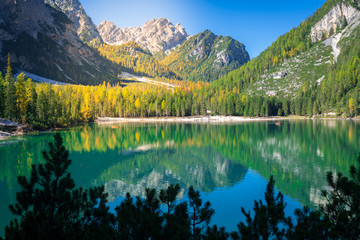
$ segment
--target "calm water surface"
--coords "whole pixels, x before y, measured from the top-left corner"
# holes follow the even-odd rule
[[[126,192],[136,195],[142,195],[146,187],[162,189],[173,183],[179,183],[182,188],[181,198],[186,198],[186,189],[192,185],[202,192],[204,199],[211,202],[216,211],[213,223],[223,226],[228,230],[235,230],[238,222],[244,219],[239,208],[252,209],[254,200],[263,198],[268,178],[274,174],[277,190],[283,192],[288,205],[286,210],[288,215],[292,215],[294,209],[306,205],[315,210],[321,201],[321,191],[326,185],[325,175],[327,171],[348,173],[349,167],[355,164],[360,150],[360,122],[333,120],[288,120],[279,126],[272,122],[252,122],[233,125],[229,124],[152,124],[136,123],[105,125],[88,125],[61,132],[73,163],[69,168],[77,186],[90,187],[104,184],[109,196],[109,204],[112,209],[120,202]],[[4,227],[13,218],[8,209],[8,205],[15,202],[15,194],[19,190],[16,180],[17,174],[29,176],[32,164],[42,163],[41,153],[52,139],[53,133],[43,133],[9,139],[0,143],[0,235],[3,235]]]

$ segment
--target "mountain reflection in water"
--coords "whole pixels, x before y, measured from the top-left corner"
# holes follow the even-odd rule
[[[129,192],[133,195],[143,196],[145,187],[164,189],[170,184],[180,183],[183,197],[188,186],[193,186],[210,197],[221,189],[224,197],[230,189],[236,189],[242,183],[247,192],[236,195],[252,197],[262,196],[265,188],[252,184],[260,177],[265,181],[273,174],[276,181],[276,188],[291,198],[314,209],[322,201],[321,191],[326,185],[326,171],[340,172],[347,174],[350,166],[354,164],[360,150],[360,123],[355,121],[325,120],[289,120],[277,125],[271,122],[252,122],[237,124],[193,124],[137,123],[119,124],[116,129],[109,125],[98,125],[94,124],[81,126],[61,132],[67,149],[73,162],[69,168],[77,186],[88,187],[104,184],[110,200],[115,202]],[[30,176],[31,165],[43,162],[41,153],[52,139],[53,133],[43,133],[13,138],[0,142],[0,189],[2,197],[0,201],[0,233],[12,217],[7,206],[15,201],[15,195],[19,189],[16,180],[17,175]],[[245,209],[252,209],[253,199],[251,199]],[[254,178],[250,178],[254,173],[259,174]]]

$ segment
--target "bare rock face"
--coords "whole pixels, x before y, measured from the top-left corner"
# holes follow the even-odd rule
[[[45,0],[45,4],[46,3],[50,5],[56,9],[61,11],[66,14],[69,19],[75,24],[75,28],[77,29],[77,33],[82,41],[89,43],[95,39],[102,41],[102,39],[95,25],[92,20],[87,14],[83,8],[79,0]]]
[[[331,32],[335,33],[339,29],[343,26],[352,21],[352,20],[360,15],[360,11],[354,7],[343,2],[336,5],[317,23],[312,27],[310,35],[312,42],[315,42],[323,39],[329,37]]]
[[[70,21],[61,15],[56,15],[55,12],[50,9],[40,0],[0,0],[1,4],[0,13],[1,18],[0,40],[7,41],[15,41],[19,35],[25,33],[37,40],[39,39],[39,34],[46,32],[48,37],[53,40],[57,40],[61,45],[65,46],[64,40],[66,37],[72,47],[81,48],[81,44],[74,28]]]
[[[147,49],[153,53],[157,52],[161,50],[165,51],[169,49],[173,48],[185,42],[188,36],[184,28],[179,23],[174,26],[167,18],[161,18],[157,19],[155,18],[145,23],[142,27],[126,28],[119,28],[111,22],[104,21],[98,26],[98,30],[105,43],[113,45],[121,45],[128,42],[133,41],[139,44],[144,48]]]
[[[1,65],[6,61],[8,52],[10,54],[12,63],[15,69],[24,70],[37,75],[62,82],[89,84],[101,82],[101,76],[105,75],[108,69],[107,62],[89,47],[80,40],[74,25],[65,14],[55,9],[44,3],[44,0],[0,0],[0,61]]]

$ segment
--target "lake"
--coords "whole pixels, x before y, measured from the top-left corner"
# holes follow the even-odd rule
[[[92,124],[80,126],[61,132],[66,147],[70,152],[70,157],[73,161],[70,170],[77,186],[88,187],[103,185],[109,194],[109,206],[113,210],[128,191],[133,195],[143,195],[145,187],[150,187],[160,190],[171,184],[179,183],[182,189],[180,198],[186,198],[186,189],[191,185],[202,192],[203,199],[210,201],[216,212],[212,222],[225,227],[228,231],[235,230],[240,220],[245,220],[240,209],[252,210],[254,200],[263,199],[268,178],[273,175],[276,182],[276,189],[284,194],[287,204],[286,213],[291,216],[296,208],[306,205],[315,210],[322,201],[321,190],[326,188],[326,171],[348,173],[350,166],[355,164],[360,150],[360,122],[348,120],[287,120],[278,125],[273,122],[248,122],[233,124],[134,123],[103,125]],[[4,234],[4,227],[13,217],[8,209],[8,205],[15,202],[16,193],[19,189],[16,179],[17,175],[29,176],[32,164],[42,163],[41,151],[46,149],[54,133],[41,133],[15,137],[0,142],[0,235]]]

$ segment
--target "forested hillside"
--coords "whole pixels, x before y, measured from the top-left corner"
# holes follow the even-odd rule
[[[259,79],[264,72],[275,67],[280,63],[288,59],[293,58],[310,48],[314,45],[309,36],[311,31],[311,27],[315,25],[332,7],[343,0],[327,0],[321,8],[316,11],[312,16],[303,21],[300,25],[289,32],[281,36],[268,48],[264,51],[256,58],[239,68],[231,72],[216,82],[217,87],[224,89],[229,88],[231,89],[235,87],[239,89],[243,89],[248,85]],[[345,0],[345,2],[349,2],[352,0]]]
[[[114,45],[100,44],[97,49],[101,56],[105,57],[115,63],[120,65],[124,71],[131,73],[138,74],[143,76],[156,77],[164,77],[170,79],[177,78],[176,74],[166,66],[160,63],[153,57],[151,53],[147,50],[142,49],[140,45],[134,42],[129,42],[120,46]]]
[[[244,45],[230,37],[217,36],[207,29],[206,31],[190,38],[186,42],[176,49],[169,55],[165,57],[160,54],[157,54],[158,57],[163,58],[160,62],[181,75],[183,79],[191,81],[205,81],[210,82],[234,69],[238,68],[242,65],[250,60],[249,54],[247,52]]]
[[[359,6],[357,1],[345,0],[328,0],[316,13],[286,34],[280,37],[267,49],[256,58],[238,69],[231,72],[214,83],[214,91],[231,91],[240,93],[257,98],[277,99],[283,105],[293,104],[292,112],[298,115],[307,115],[312,116],[313,114],[326,113],[333,111],[339,114],[344,113],[349,116],[358,114],[359,92],[359,41]],[[311,35],[315,30],[314,26],[322,20],[335,7],[342,9],[346,7],[354,12],[349,22],[345,16],[338,20],[338,24],[328,31],[323,32],[320,40],[312,41]],[[280,85],[276,91],[266,91],[266,85],[273,86],[277,84]],[[292,87],[291,94],[285,91],[278,91],[286,84]],[[341,48],[339,56],[330,52]],[[288,75],[293,73],[298,71],[298,75],[292,78]],[[310,62],[315,58],[320,58],[319,62]],[[285,72],[279,71],[288,65]],[[341,39],[337,44],[336,38]],[[275,75],[268,77],[271,73]],[[296,65],[291,65],[294,61]]]
[[[159,86],[149,85],[137,85],[123,88],[118,84],[111,86],[109,83],[96,86],[68,85],[64,86],[60,85],[40,84],[35,83],[22,73],[15,80],[12,73],[12,68],[9,60],[4,77],[0,71],[0,100],[0,118],[4,118],[28,124],[37,129],[46,129],[50,127],[64,127],[79,122],[84,122],[91,121],[101,116],[112,117],[145,117],[168,116],[187,116],[192,115],[205,114],[206,110],[205,99],[202,95],[206,91],[208,84],[204,83],[194,83],[178,81],[175,89]]]

